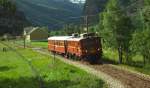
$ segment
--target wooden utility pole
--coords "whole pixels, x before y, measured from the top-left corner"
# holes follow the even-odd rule
[[[87,12],[85,17],[86,29],[87,34],[89,31],[88,25],[89,25],[88,21],[89,15],[88,17],[88,12]],[[86,9],[88,9],[88,5],[86,5]]]
[[[54,61],[55,63],[56,54],[55,50],[56,46],[55,48],[56,42],[54,39],[54,56],[53,54]]]
[[[89,15],[85,16],[86,24],[86,28],[87,34],[89,32],[88,23],[88,16]]]
[[[24,28],[23,40],[24,40],[24,50],[26,47],[26,32]]]
[[[24,48],[26,48],[26,39],[24,34]]]

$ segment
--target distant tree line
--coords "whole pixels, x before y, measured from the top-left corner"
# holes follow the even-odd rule
[[[71,35],[75,33],[78,33],[79,34],[84,32],[83,27],[84,26],[71,24],[67,24],[63,26],[64,27],[60,29],[50,30],[49,33],[50,36],[56,36],[54,35],[60,36],[58,35],[63,36],[67,35],[65,36],[70,35]]]
[[[16,11],[16,5],[11,2],[8,0],[0,0],[0,7],[3,9],[7,10],[7,11],[15,13]]]

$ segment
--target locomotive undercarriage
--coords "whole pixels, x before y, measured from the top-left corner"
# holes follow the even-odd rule
[[[64,55],[66,58],[79,61],[86,61],[92,64],[101,64],[102,63],[101,56],[103,55],[100,54],[92,55],[78,56],[74,54],[72,54],[68,53]]]

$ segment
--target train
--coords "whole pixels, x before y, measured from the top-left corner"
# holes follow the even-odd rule
[[[85,60],[90,62],[91,63],[97,63],[101,62],[102,52],[102,50],[101,37],[99,37],[94,33],[84,33],[82,34],[73,34],[70,36],[53,36],[48,38],[48,50],[51,52],[56,53],[60,55],[62,55],[68,58],[78,58],[80,60]]]

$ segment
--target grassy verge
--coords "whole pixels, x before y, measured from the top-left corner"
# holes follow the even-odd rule
[[[119,66],[133,70],[140,72],[144,74],[150,75],[150,69],[149,71],[150,67],[150,64],[148,64],[144,66],[143,63],[143,57],[139,55],[134,55],[136,56],[132,57],[132,61],[128,64],[124,63],[127,61],[124,59],[123,60],[124,64],[119,65],[121,64],[117,64],[118,62],[118,52],[116,50],[108,49],[104,49],[104,60],[107,61],[111,62]]]
[[[58,60],[53,60],[52,57],[40,54],[29,49],[26,49],[16,48],[17,51],[16,52],[8,48],[8,50],[7,52],[3,52],[2,49],[2,47],[7,47],[0,44],[0,88],[39,88],[39,85],[44,85],[44,88],[103,88],[107,86],[104,86],[104,82],[101,80],[92,75],[88,74],[85,72],[77,68],[70,65],[68,65]],[[42,84],[39,84],[38,78],[35,74],[38,74],[41,78]],[[32,65],[37,71],[36,73],[32,70],[30,65],[28,64],[31,63]],[[23,57],[19,57],[21,56],[19,55],[20,53]],[[24,60],[25,58],[27,61]]]
[[[46,49],[47,49],[48,45],[48,42],[31,42],[31,46],[36,47],[40,47]]]
[[[25,44],[27,45],[25,46],[37,47],[47,49],[48,45],[48,42],[47,41],[43,42],[37,41],[33,41],[29,42],[27,40]],[[22,40],[12,40],[14,41],[10,41],[10,42],[16,44],[24,46],[22,45],[24,45],[24,41]]]

